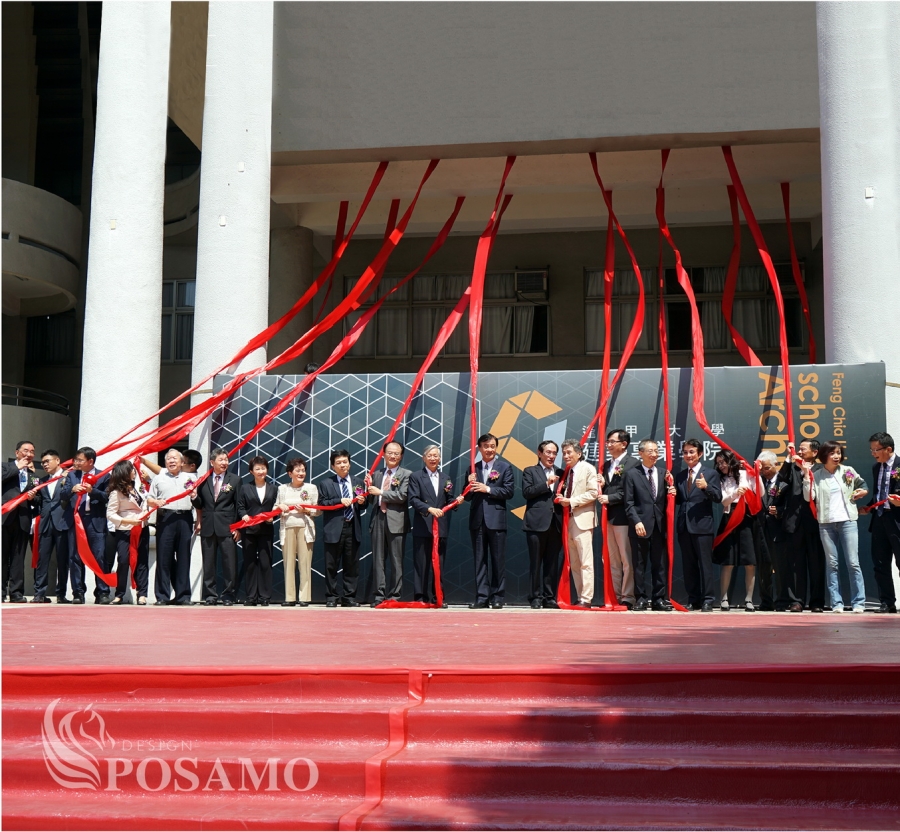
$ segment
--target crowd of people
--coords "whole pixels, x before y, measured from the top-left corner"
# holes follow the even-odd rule
[[[232,471],[226,450],[212,450],[209,476],[199,483],[202,458],[197,451],[168,450],[163,469],[146,459],[137,471],[131,461],[120,461],[103,475],[89,446],[77,450],[71,470],[62,471],[59,452],[49,448],[40,455],[41,476],[34,467],[35,444],[22,440],[2,472],[2,503],[27,495],[17,507],[2,516],[3,602],[25,603],[25,560],[30,541],[38,544],[32,603],[86,603],[85,564],[76,541],[75,511],[80,515],[85,545],[107,579],[115,572],[115,586],[95,580],[94,603],[125,604],[131,578],[138,606],[149,604],[149,511],[155,508],[156,560],[153,605],[192,605],[190,562],[193,537],[199,536],[202,559],[202,602],[208,606],[236,604],[242,579],[246,606],[268,606],[273,600],[274,522],[278,519],[284,571],[284,606],[308,606],[311,601],[311,566],[318,519],[324,544],[325,607],[354,607],[401,600],[407,536],[413,533],[413,600],[437,605],[433,551],[435,535],[440,569],[443,565],[453,509],[466,502],[476,585],[470,609],[502,609],[506,603],[505,570],[509,503],[516,489],[512,466],[497,455],[497,437],[487,433],[477,440],[480,459],[461,485],[442,472],[440,447],[430,444],[423,450],[420,470],[403,467],[405,448],[397,441],[384,444],[382,465],[370,478],[351,475],[351,454],[343,449],[330,453],[330,474],[311,484],[307,461],[295,456],[276,474],[261,455],[249,459],[247,480]],[[849,610],[865,611],[865,588],[858,555],[858,517],[868,514],[879,613],[897,613],[891,563],[900,567],[900,461],[891,436],[881,431],[869,438],[873,464],[871,486],[847,463],[841,443],[805,440],[781,462],[771,450],[760,453],[754,474],[728,450],[718,451],[711,466],[703,463],[703,443],[689,438],[681,447],[683,466],[674,478],[659,463],[659,444],[649,437],[639,443],[637,459],[628,453],[631,436],[616,428],[607,434],[605,460],[599,471],[587,461],[578,440],[539,444],[536,463],[523,471],[521,492],[526,502],[522,525],[530,561],[530,608],[555,608],[565,545],[575,591],[571,604],[590,608],[595,596],[594,545],[602,505],[606,510],[606,548],[616,603],[631,610],[670,611],[667,507],[672,495],[676,507],[675,530],[682,560],[687,610],[731,610],[739,566],[744,572],[744,611],[844,612],[839,578],[839,550],[850,576]],[[368,513],[372,566],[367,589],[358,586],[364,514]],[[57,562],[57,586],[48,586],[52,554]],[[241,542],[242,570],[238,569],[237,542]],[[718,527],[714,504],[723,506]]]

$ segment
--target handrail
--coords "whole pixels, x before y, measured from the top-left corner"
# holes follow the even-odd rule
[[[2,388],[2,405],[29,407],[59,413],[65,416],[70,416],[70,408],[68,398],[52,392],[26,386],[3,383]]]

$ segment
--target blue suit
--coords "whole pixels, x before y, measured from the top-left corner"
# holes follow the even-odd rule
[[[505,552],[507,525],[506,501],[514,496],[515,484],[511,465],[496,456],[491,463],[492,473],[496,471],[497,477],[489,482],[490,494],[469,491],[464,499],[470,503],[469,528],[473,546],[476,589],[475,604],[503,604],[505,600]],[[474,468],[478,482],[484,482],[483,463],[479,462]],[[488,574],[488,559],[492,568]]]
[[[688,486],[689,469],[682,470],[675,478],[677,512],[676,529],[681,550],[684,580],[689,602],[694,608],[700,608],[704,602],[714,603],[716,595],[715,580],[712,558],[713,543],[715,535],[715,524],[713,512],[713,503],[721,503],[721,486],[719,474],[712,468],[701,466],[700,473],[708,485],[705,490],[694,485]]]
[[[66,477],[57,480],[52,497],[48,486],[38,492],[37,500],[40,520],[39,531],[39,560],[34,576],[34,596],[46,596],[48,588],[48,571],[52,553],[55,548],[57,561],[57,581],[56,594],[58,598],[65,598],[70,565],[69,547],[71,531],[74,526],[73,504],[67,504],[62,501],[63,487]],[[43,483],[52,478],[48,476],[41,479]]]
[[[92,491],[81,498],[78,510],[81,517],[90,549],[101,568],[108,573],[112,568],[112,561],[107,562],[106,547],[108,529],[106,515],[108,497],[106,491],[110,477],[107,473],[94,483]],[[70,573],[73,595],[85,595],[85,567],[77,549],[74,520],[69,537]],[[61,499],[73,512],[79,495],[71,490],[82,481],[82,471],[71,470],[63,483]],[[94,592],[95,599],[102,595],[109,596],[109,587],[97,577]],[[90,473],[94,475],[99,474],[99,469],[94,468]]]

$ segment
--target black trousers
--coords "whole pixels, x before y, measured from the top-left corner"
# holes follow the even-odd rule
[[[70,535],[68,530],[61,531],[50,525],[49,518],[47,528],[41,523],[39,539],[39,558],[37,567],[34,574],[34,596],[46,596],[48,592],[48,576],[52,553],[56,550],[57,576],[56,597],[65,597],[69,570],[69,539]]]
[[[340,537],[337,543],[325,543],[325,567],[326,601],[349,600],[355,600],[357,590],[359,566],[358,552],[360,544],[354,539],[353,521],[343,523]],[[342,594],[338,594],[337,583],[337,578],[339,566],[343,571]]]
[[[776,574],[776,562],[774,542],[774,535],[768,532],[768,525],[763,517],[755,517],[751,527],[756,555],[757,577],[757,584],[760,594],[760,603],[762,608],[768,610],[775,609],[776,603],[780,596],[780,576]],[[786,606],[782,600],[779,605],[783,608]]]
[[[505,564],[506,530],[491,530],[482,523],[480,527],[470,531],[474,556],[475,581],[476,585],[476,603],[505,603]]]
[[[825,556],[819,533],[818,524],[813,518],[804,518],[798,523],[798,527],[794,533],[787,537],[786,544],[791,555],[794,586],[793,591],[797,599],[808,608],[816,607],[823,608],[825,601]]]
[[[900,513],[900,509],[893,508],[880,514],[873,513],[871,523],[871,551],[875,576],[878,588],[880,601],[889,605],[896,605],[896,597],[891,568],[892,559],[900,570],[900,522],[897,518]]]
[[[413,537],[414,594],[414,600],[432,604],[436,603],[436,594],[435,577],[432,558],[433,537]],[[447,545],[447,538],[443,537],[439,539],[439,565],[443,576],[444,561]]]
[[[115,595],[119,598],[123,598],[127,592],[130,567],[130,530],[117,530],[113,536],[115,541],[117,565],[117,583]],[[144,527],[139,538],[137,549],[137,561],[134,573],[134,577],[138,597],[147,597],[148,593],[149,561],[149,529]]]
[[[25,557],[30,535],[29,530],[21,529],[18,517],[12,512],[12,518],[2,526],[2,576],[3,588],[1,593],[5,596],[24,595]]]
[[[695,607],[701,606],[704,602],[714,603],[716,598],[715,575],[712,560],[714,534],[694,534],[687,532],[682,532],[677,535],[681,552],[685,587],[688,594],[688,602]]]
[[[554,521],[546,531],[541,532],[529,531],[525,532],[529,556],[530,589],[529,601],[548,601],[556,599],[558,585],[562,542],[561,530]]]
[[[253,601],[266,600],[271,600],[272,588],[272,564],[273,538],[271,534],[249,534],[245,532],[242,535],[242,550],[245,574],[247,600]]]
[[[386,515],[376,505],[374,518],[371,528],[371,540],[373,561],[371,575],[370,596],[373,601],[379,602],[388,599],[400,600],[402,590],[403,564],[406,537],[405,533],[395,534],[388,531]],[[390,583],[387,579],[387,563],[389,559],[391,570]]]
[[[219,595],[217,587],[217,555],[221,552],[224,578],[224,586],[221,598],[234,601],[237,589],[237,548],[233,538],[230,534],[225,536],[211,535],[201,536],[200,540],[203,570],[203,586],[202,597],[204,601],[209,598],[218,599]]]
[[[631,526],[629,533],[631,542],[633,571],[635,584],[635,595],[637,601],[649,599],[646,590],[645,566],[648,558],[650,563],[651,584],[652,600],[665,600],[667,596],[667,556],[665,536],[657,528],[650,536],[638,537]]]
[[[190,547],[192,524],[192,516],[190,512],[180,513],[161,511],[157,524],[157,555],[155,585],[156,600],[171,601],[173,586],[175,595],[174,602],[186,604],[190,602],[191,595],[190,576]]]

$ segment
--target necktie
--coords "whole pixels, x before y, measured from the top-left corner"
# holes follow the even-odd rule
[[[430,474],[430,478],[433,486],[436,498],[439,494],[439,472],[436,471],[432,474]]]
[[[341,483],[342,497],[350,499],[351,495],[349,486],[346,480],[341,479]],[[352,520],[354,512],[352,504],[344,508],[344,516],[346,520]]]
[[[382,492],[389,489],[392,477],[392,472],[386,468],[381,488]],[[382,496],[379,496],[379,502],[380,508],[383,513],[386,513],[386,506],[383,500]]]
[[[881,501],[887,499],[888,489],[888,465],[886,462],[882,464],[882,470],[880,478],[880,482],[878,500],[876,501]],[[878,515],[884,514],[885,506],[880,506],[875,510]]]
[[[690,468],[687,484],[687,490],[689,494],[692,490],[694,481],[694,470]]]
[[[653,474],[653,468],[647,470],[650,488],[653,499],[655,500],[657,496],[657,490],[655,480]]]
[[[19,473],[20,487],[20,492],[25,492],[27,485],[27,474],[25,469],[21,469]]]
[[[220,492],[221,482],[221,475],[215,475],[214,494],[214,499],[217,500]]]
[[[566,497],[570,498],[572,494],[573,482],[574,469],[571,469],[567,475],[566,486]]]
[[[491,469],[489,465],[485,465],[483,468],[484,483],[487,484],[489,479],[490,471]]]

